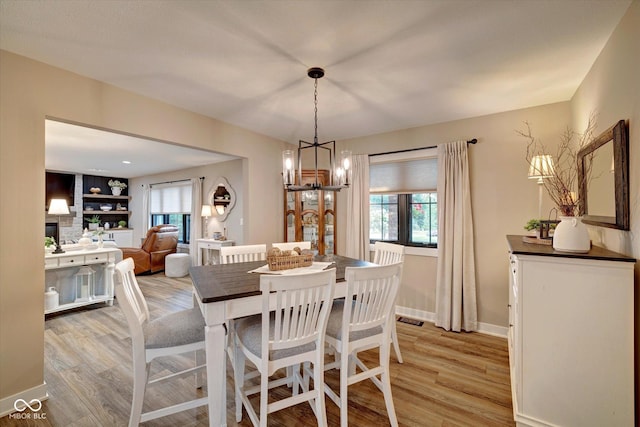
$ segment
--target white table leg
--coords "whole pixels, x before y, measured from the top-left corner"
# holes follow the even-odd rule
[[[207,370],[207,379],[209,404],[208,408],[209,422],[210,427],[226,426],[226,369],[225,346],[225,329],[223,324],[217,324],[205,327],[205,335]]]
[[[197,247],[197,265],[199,266],[203,265],[202,262],[202,249],[199,244]]]

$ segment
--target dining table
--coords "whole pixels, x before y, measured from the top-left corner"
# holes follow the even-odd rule
[[[228,321],[250,315],[259,314],[262,308],[261,301],[260,280],[261,274],[278,274],[278,272],[267,272],[265,260],[240,263],[197,266],[191,267],[189,271],[194,289],[194,298],[199,306],[205,319],[206,375],[207,381],[209,426],[226,426],[226,352],[227,348],[225,336],[227,331],[225,325]],[[334,291],[334,298],[341,298],[345,296],[347,287],[344,281],[346,267],[361,267],[375,265],[369,262],[338,255],[315,255],[314,263],[327,263],[326,268],[336,268],[336,287]],[[299,271],[286,271],[285,274],[293,274],[309,270],[295,269]],[[255,272],[256,269],[265,273]]]

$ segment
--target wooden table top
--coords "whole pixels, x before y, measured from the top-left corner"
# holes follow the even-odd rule
[[[261,274],[248,272],[267,264],[265,260],[241,263],[200,266],[191,267],[189,271],[195,289],[199,299],[204,303],[209,303],[260,295],[260,278]],[[345,267],[359,267],[375,265],[369,262],[336,255],[316,256],[313,261],[335,263],[327,268],[336,267],[336,282],[344,281]]]

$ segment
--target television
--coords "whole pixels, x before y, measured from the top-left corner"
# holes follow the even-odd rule
[[[69,207],[74,206],[75,180],[75,174],[69,174],[53,172],[46,172],[46,187],[45,210],[48,210],[51,198],[56,198],[65,199]]]

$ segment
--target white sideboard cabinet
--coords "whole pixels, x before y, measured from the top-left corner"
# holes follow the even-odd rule
[[[122,250],[113,247],[88,250],[69,250],[61,254],[45,254],[45,314],[51,313],[102,302],[113,304],[114,294],[114,286],[113,275],[116,262],[122,260]]]
[[[509,326],[508,342],[514,417],[517,426],[574,426],[579,427],[634,426],[634,291],[633,274],[635,259],[594,246],[588,254],[572,254],[556,252],[549,246],[523,243],[522,236],[507,236],[510,249]]]

